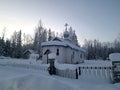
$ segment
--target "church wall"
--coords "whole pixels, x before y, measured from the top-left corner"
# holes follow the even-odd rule
[[[57,56],[57,59],[59,63],[65,63],[65,59],[66,53],[65,47],[56,47],[59,48],[59,56]]]
[[[83,58],[81,58],[81,54],[83,54],[83,52],[79,51],[78,51],[76,55],[77,59],[76,58],[77,62],[78,63],[79,63],[83,62]]]
[[[68,47],[67,49],[66,47],[66,54],[67,52],[66,59],[66,63],[70,63],[69,64],[73,63],[72,57],[73,51],[72,49]]]
[[[72,64],[70,63],[74,64],[83,62],[84,59],[82,55],[82,59],[80,56],[81,53],[83,56],[83,52],[75,50],[76,49],[67,48],[66,53],[67,53],[66,58],[66,63],[68,63]],[[74,54],[73,55],[73,53],[74,53]]]
[[[81,51],[76,50],[69,47],[57,46],[45,46],[47,47],[43,47],[43,54],[44,54],[44,52],[48,49],[53,53],[57,53],[57,49],[59,49],[59,54],[60,55],[56,56],[56,60],[57,59],[59,63],[63,63],[74,64],[83,62],[85,58],[84,57],[84,53]],[[47,56],[48,55],[43,55],[42,59],[43,59],[43,63],[47,63]]]
[[[48,49],[53,53],[57,53],[57,49],[59,49],[59,55],[56,55],[56,59],[57,59],[59,63],[65,63],[65,55],[66,57],[65,47],[55,46],[46,46],[48,47],[43,47],[43,54],[44,54],[44,52]],[[47,56],[48,55],[43,55],[42,60],[43,60],[43,63],[47,63]]]
[[[72,63],[79,63],[79,59],[80,61],[78,54],[79,56],[79,51],[74,50],[74,57],[73,61],[75,62]]]
[[[45,54],[46,50],[50,50],[52,52],[56,51],[55,50],[55,48],[50,46],[45,47],[41,48],[43,49],[42,52],[43,50],[43,56],[42,57],[43,63],[47,63],[47,55],[44,55],[44,52]]]
[[[84,62],[85,57],[84,52],[82,52],[80,51],[79,57],[81,62]]]

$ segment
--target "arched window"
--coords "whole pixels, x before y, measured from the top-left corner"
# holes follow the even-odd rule
[[[57,49],[57,52],[56,54],[58,57],[59,53],[59,49]]]

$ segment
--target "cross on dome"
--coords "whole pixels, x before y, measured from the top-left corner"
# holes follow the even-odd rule
[[[67,23],[63,26],[65,26],[65,30],[67,31],[68,24]]]

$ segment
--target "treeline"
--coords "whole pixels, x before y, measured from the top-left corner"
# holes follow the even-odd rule
[[[0,56],[3,56],[15,58],[22,58],[23,56],[24,51],[28,49],[31,49],[35,51],[39,54],[39,57],[42,57],[42,52],[41,43],[44,42],[52,40],[53,38],[57,36],[57,37],[61,37],[61,38],[63,37],[62,34],[55,34],[55,32],[50,29],[46,29],[42,24],[41,20],[40,20],[35,30],[34,29],[35,33],[34,31],[34,36],[32,36],[28,34],[22,33],[22,31],[21,30],[17,32],[15,31],[11,37],[11,38],[6,40],[5,37],[5,31],[3,30],[2,36],[0,38]],[[120,52],[120,35],[113,41],[115,42],[107,42],[103,43],[98,40],[94,39],[96,40],[85,40],[85,42],[83,46],[83,47],[86,51],[86,55],[87,59],[104,59],[104,60],[108,59],[109,54],[115,52]]]
[[[109,54],[112,53],[120,53],[120,35],[113,41],[115,42],[105,42],[103,43],[98,40],[94,39],[96,40],[85,40],[85,43],[83,47],[85,48],[87,53],[86,52],[87,56],[86,54],[88,60],[93,59],[97,59],[95,60],[100,59],[106,60],[109,59]]]
[[[15,58],[21,58],[22,56],[22,47],[21,34],[22,36],[21,30],[17,32],[15,30],[14,34],[10,37],[12,38],[10,39],[5,40],[4,37],[5,37],[3,33],[3,35],[4,36],[0,37],[0,56],[3,56]]]
[[[38,53],[41,58],[42,53],[41,50],[42,52],[41,43],[44,42],[49,41],[53,38],[55,37],[55,32],[50,29],[47,30],[45,27],[43,27],[41,20],[40,20],[38,25],[34,31],[35,31],[34,34],[34,36],[32,36],[28,34],[23,33],[23,35],[21,30],[17,32],[15,31],[11,37],[10,39],[5,40],[5,35],[6,31],[4,29],[2,35],[0,38],[0,56],[3,56],[15,58],[22,58],[23,56],[24,51],[28,49],[32,49],[33,50],[37,52],[35,53]]]

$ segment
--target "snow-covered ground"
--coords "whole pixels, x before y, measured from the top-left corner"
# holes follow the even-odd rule
[[[94,77],[90,76],[86,77],[83,75],[79,76],[79,79],[73,79],[65,78],[53,75],[51,76],[47,73],[49,72],[45,72],[38,69],[26,68],[18,67],[13,64],[15,64],[19,65],[20,64],[37,66],[38,64],[38,66],[42,65],[38,60],[38,62],[34,61],[20,60],[14,59],[0,59],[0,90],[120,90],[120,83],[112,84],[109,81],[109,80],[97,78],[97,79],[93,76]],[[106,63],[103,61],[84,61],[86,62],[80,65],[95,65],[105,65],[109,66],[112,64],[108,61],[106,61]],[[64,66],[67,67],[71,67],[73,66],[67,65]],[[47,67],[49,65],[43,65]]]

